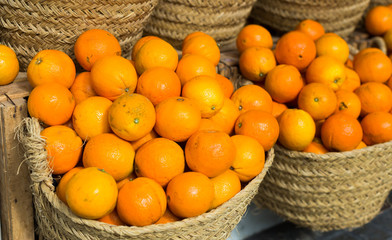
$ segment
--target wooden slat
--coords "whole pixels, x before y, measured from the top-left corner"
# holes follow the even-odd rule
[[[0,86],[0,102],[7,101],[8,98],[14,99],[26,97],[28,96],[32,89],[32,88],[28,81],[27,80],[27,76],[25,72],[20,72],[14,81],[8,85]]]

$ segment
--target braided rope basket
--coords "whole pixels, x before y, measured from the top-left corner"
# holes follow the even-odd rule
[[[333,0],[319,0],[315,1],[309,0],[258,0],[253,9],[250,17],[262,25],[266,25],[276,30],[283,32],[294,30],[295,26],[301,21],[305,19],[311,19],[316,20],[322,24],[326,32],[334,32],[343,37],[348,35],[354,31],[356,26],[360,20],[366,8],[368,7],[370,0],[349,0],[345,1]]]
[[[247,19],[256,0],[245,0],[241,1],[231,0],[205,0],[201,1],[185,0],[162,0],[154,10],[153,14],[145,28],[145,34],[158,36],[164,39],[170,43],[175,47],[179,49],[184,38],[189,34],[196,31],[201,31],[211,36],[222,46],[232,43],[235,39],[239,32],[245,24]]]
[[[75,41],[80,34],[89,29],[97,28],[106,30],[110,32],[119,40],[122,50],[124,56],[130,55],[131,49],[134,44],[142,35],[144,27],[154,8],[157,4],[159,0],[81,0],[65,0],[60,2],[53,0],[0,0],[0,43],[11,47],[16,53],[20,62],[21,71],[25,71],[30,61],[40,50],[47,49],[55,49],[63,51],[74,59],[73,48]]]
[[[31,187],[34,198],[35,214],[36,222],[38,226],[37,230],[40,238],[51,240],[56,239],[108,239],[106,240],[131,239],[137,240],[145,239],[227,239],[232,231],[241,219],[251,201],[257,192],[260,184],[273,162],[274,156],[274,149],[269,150],[263,171],[245,186],[241,191],[228,201],[215,209],[196,217],[186,219],[172,223],[152,225],[143,227],[127,226],[115,226],[93,220],[82,219],[73,214],[69,209],[57,196],[54,192],[53,180],[52,175],[46,160],[46,152],[44,151],[45,141],[39,136],[42,129],[37,119],[33,118],[25,118],[18,127],[17,132],[17,136],[25,151],[25,158],[31,173],[32,185]]]

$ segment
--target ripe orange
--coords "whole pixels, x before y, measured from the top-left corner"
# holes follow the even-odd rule
[[[325,30],[323,26],[317,21],[310,19],[306,19],[304,20],[303,20],[296,25],[295,30],[301,31],[309,36],[315,41],[321,37],[325,32]]]
[[[154,223],[157,224],[163,224],[171,222],[179,221],[181,219],[179,218],[172,213],[169,209],[170,208],[166,208],[166,210],[162,217],[156,222]]]
[[[361,149],[367,147],[367,146],[362,140],[360,143],[355,149]]]
[[[230,135],[233,132],[234,128],[235,122],[240,114],[240,112],[237,107],[231,99],[225,97],[223,107],[213,116],[209,118],[212,121],[221,128],[221,130]]]
[[[382,83],[378,82],[369,82],[363,84],[355,90],[355,93],[359,98],[361,102],[361,111],[360,115],[363,116],[367,115],[368,113],[381,111],[385,112],[389,112],[392,107],[392,91],[389,87]]]
[[[95,96],[97,95],[92,86],[91,76],[90,72],[82,72],[76,76],[75,80],[70,89],[70,90],[73,95],[75,99],[76,104],[78,104],[84,100],[90,97]]]
[[[361,102],[358,96],[353,92],[346,90],[340,90],[336,91],[337,104],[336,108],[335,113],[339,112],[343,112],[351,115],[356,118],[358,118],[360,114],[361,110]]]
[[[119,191],[127,182],[128,182],[133,180],[137,178],[137,177],[134,171],[131,174],[125,178],[121,180],[116,182],[116,184]]]
[[[101,29],[91,29],[86,31],[79,35],[74,45],[74,51],[77,62],[87,71],[90,71],[95,62],[99,59],[105,56],[116,55],[121,57],[121,47],[119,42],[116,37],[109,32],[105,30]]]
[[[272,48],[273,44],[272,36],[268,30],[262,26],[255,24],[251,24],[244,26],[238,34],[236,40],[236,44],[237,50],[241,53],[246,49],[252,47],[261,47]]]
[[[361,82],[358,74],[354,70],[347,67],[345,67],[346,78],[343,82],[339,89],[342,90],[354,91],[354,90],[360,86]]]
[[[338,35],[334,33],[327,33],[322,36],[316,41],[316,46],[317,56],[329,56],[333,57],[343,63],[343,64],[347,62],[349,55],[349,48],[347,43],[343,38]]]
[[[315,59],[309,66],[306,72],[306,82],[311,83],[316,82],[325,84],[331,87],[334,91],[339,90],[346,78],[346,72],[344,64],[340,62],[334,58],[329,56],[320,56]]]
[[[215,66],[217,66],[219,62],[220,58],[220,50],[214,38],[207,34],[192,34],[192,33],[184,39],[182,46],[182,53],[183,55],[190,54],[194,54],[203,56],[210,60],[213,64]]]
[[[184,173],[185,165],[184,152],[180,146],[175,142],[171,140],[164,138],[155,138],[142,145],[139,149],[136,154],[135,159],[135,172],[138,177],[147,177],[154,180],[164,188],[172,178],[179,174]]]
[[[57,50],[48,49],[39,51],[30,62],[27,69],[27,78],[31,86],[35,87],[44,83],[55,82],[60,84],[67,88],[70,88],[74,81],[76,74],[76,70],[75,65],[71,58],[65,53],[61,51]]]
[[[264,150],[267,151],[271,149],[276,142],[278,138],[279,134],[279,126],[278,122],[274,116],[270,113],[260,110],[251,110],[240,114],[236,121],[235,126],[235,133],[238,135],[244,135],[248,136],[253,137],[262,145]]]
[[[390,29],[384,34],[383,38],[385,42],[387,48],[387,52],[391,52],[392,50],[392,30],[391,30],[392,28]]]
[[[71,117],[75,107],[75,100],[71,92],[67,88],[60,84],[55,82],[49,82],[40,85],[34,88],[31,92],[27,101],[28,111],[31,117],[37,118],[44,123],[51,126],[65,124]]]
[[[61,178],[56,188],[56,195],[58,196],[60,200],[66,204],[67,204],[66,199],[66,187],[69,181],[79,170],[83,169],[83,167],[74,167],[65,173]]]
[[[272,110],[272,99],[268,92],[260,86],[256,85],[246,85],[239,88],[235,91],[231,97],[231,99],[238,108],[241,114],[242,113],[252,109],[256,109],[265,111],[271,114]]]
[[[68,205],[74,214],[80,217],[90,219],[98,219],[110,213],[115,208],[118,194],[116,183],[111,175],[94,167],[88,167],[80,170],[70,179],[66,187],[66,198]]]
[[[231,80],[220,74],[216,74],[216,79],[221,87],[223,91],[224,95],[226,98],[230,98],[234,91],[234,86]]]
[[[118,137],[114,134],[110,133],[105,133],[93,137],[86,143],[83,154],[83,164],[85,168],[90,167],[96,167],[103,170],[113,176],[116,181],[120,181],[130,175],[133,170],[133,167],[135,155],[135,151],[130,143]]]
[[[219,84],[215,78],[208,76],[202,75],[193,78],[184,85],[182,89],[182,96],[190,99],[197,103],[199,107],[203,118],[207,118],[211,117],[217,113],[223,106],[224,100],[224,94],[222,89]]]
[[[331,114],[335,112],[337,104],[337,98],[335,93],[332,88],[325,84],[316,82],[305,85],[299,94],[298,99],[298,107],[303,110],[307,112],[311,115],[314,120],[319,120],[324,119],[331,115]]]
[[[234,171],[234,172],[239,178],[241,182],[248,182],[259,174],[263,170],[265,162],[265,152],[263,146],[254,138],[249,136],[243,135],[235,135],[230,138],[233,140],[236,150],[236,154],[235,159],[230,169]]]
[[[353,65],[354,67],[355,63],[361,56],[371,52],[378,52],[383,53],[383,52],[380,48],[372,47],[369,47],[361,49],[358,53],[354,55],[353,61]]]
[[[298,68],[299,71],[304,71],[307,67],[313,60],[316,56],[316,47],[314,42],[311,37],[304,33],[299,31],[290,31],[282,36],[278,41],[276,45],[275,52],[276,59],[279,64],[285,64],[292,65]]]
[[[383,53],[378,51],[371,51],[373,52],[364,53],[358,57],[356,59],[354,63],[354,70],[357,72],[362,83],[369,82],[380,82],[384,83],[391,77],[392,71],[392,63],[389,57]]]
[[[328,152],[328,151],[322,144],[322,143],[315,141],[313,141],[302,151],[305,152],[320,154],[323,154]]]
[[[136,92],[146,97],[152,102],[154,106],[160,102],[170,97],[180,96],[181,92],[181,84],[180,80],[175,72],[170,69],[163,67],[155,67],[147,70],[138,78]]]
[[[368,33],[372,35],[381,35],[385,34],[388,30],[392,28],[392,9],[387,7],[388,6],[383,6],[379,5],[381,6],[376,6],[369,10],[365,17],[365,27]]]
[[[163,215],[166,210],[167,202],[165,192],[159,184],[153,180],[145,177],[139,177],[125,184],[119,191],[117,205],[117,211],[120,217],[120,219],[128,225],[139,226],[144,226],[152,224],[159,220]]]
[[[173,97],[165,100],[158,104],[155,109],[156,111],[156,122],[154,128],[158,135],[172,140],[177,142],[181,142],[186,140],[194,133],[199,129],[201,119],[201,115],[200,110],[197,104],[192,100],[187,98],[179,97]]]
[[[171,212],[180,218],[184,218],[197,216],[202,214],[208,211],[212,204],[214,197],[214,184],[208,177],[201,173],[197,172],[185,172],[173,178],[169,183],[166,189],[167,201],[168,206]]]
[[[312,142],[315,136],[315,123],[313,119],[310,114],[303,110],[299,109],[286,109],[281,115],[278,120],[279,124],[279,136],[278,140],[280,144],[290,150],[302,151],[304,149]]]
[[[211,180],[214,186],[214,198],[211,206],[210,209],[213,209],[221,205],[229,200],[237,194],[241,189],[241,183],[239,178],[232,170],[228,170],[223,173],[215,177],[211,178]]]
[[[135,44],[132,49],[132,52],[131,57],[134,62],[136,58],[136,56],[141,47],[147,42],[153,39],[160,39],[159,37],[155,36],[145,36],[141,38],[135,43]]]
[[[244,50],[241,54],[239,60],[239,67],[242,75],[246,78],[252,81],[260,81],[264,80],[268,72],[276,66],[276,62],[274,54],[271,49],[263,47],[251,47]]]
[[[387,112],[374,112],[368,114],[362,119],[361,124],[363,131],[363,140],[366,145],[372,145],[387,142],[392,140],[392,114]]]
[[[325,147],[331,151],[349,151],[354,149],[358,146],[362,139],[363,134],[361,125],[357,119],[350,115],[342,112],[334,114],[328,118],[326,120],[323,124],[321,130],[321,136],[322,142]]]
[[[128,141],[134,141],[139,139],[143,137],[150,132],[153,128],[155,124],[156,116],[154,107],[150,100],[144,96],[136,93],[130,94],[123,94],[123,95],[116,99],[110,107],[108,113],[109,120],[109,124],[113,132],[120,137]]]
[[[106,215],[96,220],[98,220],[98,221],[113,225],[119,226],[126,225],[120,218],[117,212],[116,207],[113,211]]]
[[[221,131],[198,131],[191,136],[186,143],[185,148],[185,156],[186,162],[188,166],[191,170],[196,172],[200,172],[209,177],[214,177],[224,172],[229,169],[233,162],[235,157],[235,146],[229,135]]]
[[[8,84],[14,81],[19,72],[19,62],[14,50],[7,46],[3,45],[0,44],[0,72],[2,73],[0,77],[0,86]]]
[[[108,120],[108,111],[112,103],[111,101],[106,98],[98,96],[94,96],[87,99],[76,106],[72,118],[72,123],[75,130],[78,134],[83,140],[88,140],[93,137],[100,134],[105,133],[112,132]]]
[[[216,71],[215,67],[212,62],[207,59],[206,57],[194,54],[188,54],[186,55],[185,55],[179,60],[176,72],[181,82],[182,86],[194,77],[202,75],[206,75],[215,78],[216,76]]]
[[[105,97],[113,101],[125,93],[134,93],[137,83],[137,75],[135,69],[130,61],[120,56],[112,55],[110,56],[106,56],[101,58],[96,61],[91,70],[91,79],[93,88],[98,95]]]
[[[268,74],[265,80],[265,89],[271,96],[274,101],[281,103],[285,103],[289,102],[294,101],[297,97],[302,88],[304,87],[305,83],[298,69],[291,65],[281,64],[272,69]]]
[[[202,118],[200,124],[199,129],[196,131],[206,131],[204,130],[211,131],[221,131],[223,130],[220,125],[209,118]]]
[[[145,143],[153,139],[158,137],[157,133],[153,130],[152,129],[149,133],[142,137],[134,141],[132,141],[130,142],[135,151],[137,151],[140,147],[141,146]]]

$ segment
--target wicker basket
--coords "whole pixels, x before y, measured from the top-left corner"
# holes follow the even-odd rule
[[[358,227],[369,222],[378,214],[392,187],[392,141],[387,143],[374,145],[362,149],[344,152],[333,152],[319,155],[319,154],[290,151],[279,145],[275,145],[275,156],[274,165],[270,168],[268,173],[260,187],[260,193],[254,199],[255,205],[266,207],[292,222],[301,226],[321,231],[326,231]]]
[[[42,238],[50,240],[57,239],[104,239],[108,240],[129,239],[133,239],[137,240],[144,239],[225,239],[229,237],[231,232],[238,223],[258,190],[259,186],[268,170],[273,162],[274,156],[274,149],[269,150],[263,171],[251,181],[236,195],[231,199],[217,208],[199,216],[171,223],[154,225],[150,225],[145,227],[125,226],[115,226],[92,220],[82,219],[73,214],[65,204],[61,202],[54,192],[53,179],[46,160],[46,153],[44,150],[45,142],[40,136],[41,127],[37,119],[31,118],[26,118],[20,124],[17,131],[18,138],[25,150],[25,155],[30,171],[30,175],[33,183],[32,187],[36,217],[38,235]]]
[[[205,0],[201,1],[183,0],[161,0],[156,8],[145,29],[145,34],[158,36],[166,40],[179,50],[183,39],[189,34],[195,31],[201,31],[211,36],[222,46],[228,45],[234,41],[239,32],[245,24],[252,8],[256,0],[245,0],[241,1],[231,0]]]
[[[370,0],[350,0],[346,1],[332,0],[319,0],[315,1],[309,0],[258,0],[255,5],[252,11],[251,16],[257,23],[268,26],[278,31],[283,32],[294,30],[295,26],[301,21],[305,19],[311,19],[319,21],[323,26],[327,32],[334,32],[343,37],[347,36],[354,31],[356,26],[360,20],[366,8],[368,7]]]
[[[123,57],[128,57],[134,44],[142,35],[144,27],[154,8],[157,4],[159,0],[66,0],[62,1],[50,0],[0,0],[0,43],[11,47],[16,53],[20,62],[21,71],[25,71],[30,61],[40,50],[47,49],[55,49],[63,51],[74,59],[73,48],[75,42],[78,36],[86,30],[95,28],[104,29],[110,32],[119,40],[123,53]]]

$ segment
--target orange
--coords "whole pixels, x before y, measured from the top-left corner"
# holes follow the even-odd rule
[[[282,36],[278,41],[276,45],[275,52],[276,59],[279,64],[285,64],[292,65],[298,68],[299,71],[304,71],[307,67],[313,60],[316,56],[316,47],[314,42],[311,37],[306,34],[299,31],[290,31]]]
[[[219,84],[215,78],[208,76],[202,75],[193,78],[184,85],[182,89],[182,96],[190,99],[197,103],[200,109],[202,118],[206,118],[210,117],[214,115],[223,107],[224,99],[224,94],[222,89]]]
[[[73,95],[75,99],[76,104],[78,104],[84,100],[90,97],[95,96],[97,95],[92,86],[91,77],[91,76],[90,72],[82,72],[76,76],[75,80],[70,89],[70,90]]]
[[[214,38],[207,34],[192,34],[194,35],[189,34],[192,36],[187,36],[184,40],[182,46],[182,53],[184,57],[187,54],[194,54],[203,56],[210,60],[213,64],[215,66],[217,66],[219,62],[220,58],[220,50]]]
[[[369,82],[380,82],[384,83],[391,77],[392,71],[392,63],[388,56],[382,52],[376,51],[365,53],[358,57],[357,57],[354,63],[354,70],[357,72],[362,83]]]
[[[161,66],[162,67],[166,67],[174,71],[176,69],[178,62],[178,56],[177,52],[172,45],[167,42],[163,40],[158,38],[159,39],[151,39],[143,44],[137,53],[134,59],[137,73],[140,75],[146,70],[150,68],[155,67]]]
[[[354,149],[358,146],[362,139],[363,134],[361,125],[357,119],[350,115],[342,112],[334,114],[328,118],[326,120],[323,124],[321,130],[321,137],[323,145],[330,151],[349,151]]]
[[[59,198],[60,200],[66,204],[67,204],[66,199],[66,187],[69,181],[79,170],[83,169],[83,167],[74,167],[65,173],[61,178],[56,188],[56,194]]]
[[[277,118],[287,109],[289,108],[284,104],[273,101],[273,105],[272,114],[275,118]]]
[[[98,219],[98,221],[113,225],[120,226],[125,225],[125,224],[120,218],[117,212],[116,207],[113,211],[106,215]]]
[[[241,183],[239,178],[232,170],[228,170],[223,173],[211,179],[213,183],[214,187],[214,198],[211,206],[210,209],[213,209],[221,205],[229,200],[237,194],[241,189]]]
[[[353,60],[349,58],[348,58],[345,64],[346,67],[350,69],[353,69]]]
[[[186,42],[190,39],[197,36],[202,36],[209,35],[203,32],[197,31],[190,33],[183,39],[183,41],[181,47],[183,47],[185,43]]]
[[[276,62],[274,54],[271,49],[263,47],[251,47],[244,50],[241,54],[239,60],[239,67],[242,75],[246,78],[252,81],[260,81],[264,80],[268,72],[276,66]]]
[[[321,119],[323,120],[316,120],[315,122],[316,130],[315,137],[320,138],[321,136],[321,129],[322,125],[325,121],[325,119]],[[321,143],[321,138],[320,141]]]
[[[156,122],[154,128],[157,134],[161,136],[172,140],[177,142],[181,142],[186,140],[194,133],[199,129],[201,119],[201,115],[200,110],[197,104],[192,100],[187,98],[179,97],[173,97],[165,100],[159,104],[155,107],[156,113]]]
[[[229,169],[232,164],[234,160],[235,154],[235,148],[234,144],[229,135],[221,131],[198,131],[191,136],[186,143],[185,148],[185,156],[186,162],[188,166],[191,170],[196,172],[200,172],[209,177],[214,177],[224,172]]]
[[[157,224],[163,224],[171,222],[179,221],[181,219],[179,218],[172,213],[169,209],[170,208],[166,208],[166,210],[162,217],[156,222],[154,223]]]
[[[237,119],[240,114],[240,112],[237,107],[231,99],[225,97],[223,107],[213,116],[209,118],[212,121],[218,125],[222,131],[227,132],[225,133],[230,134],[233,132],[236,119]]]
[[[339,89],[342,90],[354,91],[354,90],[360,86],[361,82],[358,74],[354,70],[347,67],[345,67],[346,78],[343,82]]]
[[[376,82],[369,82],[363,84],[355,90],[355,93],[359,98],[361,102],[361,111],[360,115],[363,116],[367,115],[368,113],[381,111],[385,112],[389,112],[392,107],[392,92],[390,88],[386,85],[382,83]]]
[[[159,39],[159,37],[155,36],[145,36],[141,38],[135,43],[135,44],[132,49],[131,57],[133,61],[136,59],[136,56],[141,47],[147,42],[153,39]]]
[[[137,177],[134,171],[131,174],[125,178],[121,180],[116,182],[116,184],[119,191],[127,182],[128,182],[133,180],[137,178]]]
[[[316,82],[305,85],[299,94],[298,99],[298,107],[303,110],[307,112],[311,115],[314,120],[319,120],[324,119],[331,115],[331,114],[335,112],[337,104],[337,98],[335,92],[328,85],[321,83]]]
[[[181,92],[181,84],[180,80],[175,72],[170,69],[163,67],[155,67],[149,69],[142,74],[137,81],[137,85],[136,92],[146,97],[152,102],[154,106],[160,102],[170,97],[180,96]]]
[[[392,30],[391,30],[392,28],[390,29],[384,34],[383,38],[385,42],[387,48],[387,52],[391,52],[392,50]]]
[[[112,132],[108,120],[108,111],[112,103],[111,101],[106,98],[97,96],[94,96],[87,99],[76,106],[72,118],[72,123],[75,130],[78,134],[83,140],[89,140],[90,138],[103,133],[107,133]]]
[[[212,204],[214,197],[214,184],[208,177],[201,173],[197,172],[185,172],[173,178],[169,183],[166,189],[167,201],[168,207],[172,213],[178,217],[182,218],[193,217],[200,215],[208,211]]]
[[[166,210],[167,202],[165,192],[159,184],[153,180],[145,177],[139,177],[125,184],[119,191],[117,205],[117,211],[120,217],[120,219],[128,225],[139,226],[144,226],[152,224],[159,220],[163,215]]]
[[[31,117],[37,118],[41,121],[47,125],[58,125],[66,123],[71,117],[75,107],[75,100],[71,92],[67,88],[60,84],[55,82],[49,82],[36,87],[32,90],[27,101],[28,111]]]
[[[234,172],[239,178],[241,182],[248,182],[259,174],[260,174],[264,167],[265,161],[265,152],[263,146],[254,138],[249,136],[243,135],[235,135],[230,138],[233,140],[236,150],[236,154],[235,159],[230,169],[234,171]]]
[[[362,119],[361,124],[363,131],[363,140],[366,145],[372,145],[387,142],[392,140],[392,114],[387,112],[374,112],[368,114]]]
[[[94,167],[88,167],[90,168],[85,168],[77,172],[69,181],[66,187],[66,199],[69,207],[73,213],[80,217],[90,219],[98,219],[110,213],[115,208],[118,194],[116,183],[111,175]]]
[[[141,146],[145,143],[154,138],[156,138],[158,137],[157,133],[153,130],[152,129],[149,133],[142,137],[134,141],[132,141],[130,142],[135,151],[137,151],[140,147]]]
[[[198,131],[202,131],[206,130],[211,131],[221,131],[223,130],[220,125],[209,118],[202,118],[200,124]]]
[[[184,173],[185,165],[184,152],[180,146],[175,142],[171,140],[164,138],[156,138],[149,141],[140,147],[136,154],[135,159],[135,172],[138,177],[147,177],[154,180],[164,188],[172,178],[179,174]]]
[[[235,126],[235,133],[239,135],[246,135],[254,138],[262,145],[264,150],[267,151],[271,149],[276,142],[278,138],[279,134],[279,126],[278,122],[274,116],[270,113],[260,110],[251,110],[240,114],[236,121]]]
[[[278,140],[281,145],[290,150],[301,151],[305,149],[313,140],[315,136],[315,123],[313,119],[310,114],[303,110],[299,109],[286,109],[281,115],[278,120],[279,122],[279,136]]]
[[[347,43],[343,38],[338,35],[334,33],[327,33],[322,36],[316,41],[316,46],[317,56],[329,56],[333,57],[343,63],[343,64],[347,62],[349,55],[349,48]]]
[[[340,90],[336,91],[337,104],[336,108],[335,113],[339,112],[343,112],[351,115],[355,118],[358,118],[360,114],[361,110],[361,102],[358,96],[353,92],[346,90]]]
[[[353,65],[354,67],[355,63],[361,56],[371,52],[378,52],[383,53],[383,52],[380,48],[372,47],[366,47],[368,48],[361,49],[358,53],[354,55],[353,61]]]
[[[392,28],[392,9],[387,7],[388,6],[383,6],[379,5],[381,6],[376,6],[369,10],[366,15],[365,18],[365,25],[366,31],[372,35],[381,35],[385,34],[388,30]]]
[[[328,150],[322,145],[323,144],[316,141],[313,141],[302,151],[305,152],[320,154],[323,154],[328,152]]]
[[[231,97],[231,99],[238,108],[241,114],[242,113],[252,109],[256,109],[265,111],[271,114],[272,110],[272,99],[268,92],[260,86],[256,85],[246,85],[239,88],[235,91]]]
[[[0,72],[2,73],[0,77],[0,86],[8,84],[14,81],[19,72],[19,62],[14,50],[7,46],[0,44]]]
[[[392,91],[392,76],[391,76],[386,83],[386,84]]]
[[[101,29],[91,29],[84,32],[78,36],[74,45],[74,51],[77,62],[87,71],[90,71],[95,62],[99,59],[105,56],[116,55],[121,57],[121,47],[119,42],[116,37],[109,32],[105,30]]]
[[[367,146],[362,140],[360,143],[355,149],[361,149],[367,147]]]
[[[312,38],[312,40],[316,41],[318,39],[323,35],[324,35],[325,31],[324,27],[317,21],[310,19],[306,19],[304,20],[303,20],[296,25],[295,30],[301,31],[302,32],[306,34]]]
[[[93,88],[98,95],[105,97],[111,100],[115,100],[120,96],[125,93],[132,93],[135,91],[137,83],[137,75],[135,69],[130,61],[120,56],[113,55],[107,56],[101,58],[96,61],[91,70],[91,79]]]
[[[113,176],[116,181],[120,181],[130,175],[133,170],[133,167],[135,155],[135,151],[130,143],[122,139],[111,133],[105,133],[93,137],[86,143],[83,154],[83,164],[85,168],[90,167],[96,167],[103,170]]]
[[[325,84],[332,88],[334,91],[339,90],[346,78],[346,74],[345,65],[334,58],[326,55],[315,58],[309,66],[306,72],[306,82],[311,83],[316,82]]]
[[[71,87],[74,81],[76,74],[76,70],[75,65],[71,58],[67,54],[63,52],[58,50],[46,49],[47,50],[42,50],[37,53],[30,62],[27,69],[27,78],[31,86],[35,87],[44,83],[56,82],[62,85],[67,88]]]
[[[215,78],[216,76],[216,71],[215,67],[206,57],[194,54],[188,54],[186,55],[185,55],[179,60],[176,72],[181,82],[182,86],[190,80],[196,76],[205,75]]]
[[[265,89],[271,96],[274,101],[281,103],[285,103],[289,102],[294,101],[297,97],[302,88],[304,87],[305,83],[298,69],[291,65],[281,64],[272,69],[268,74],[265,80]]]
[[[216,74],[216,79],[221,87],[223,91],[224,95],[226,98],[230,98],[234,91],[234,86],[231,80],[220,74]]]
[[[268,30],[262,26],[255,24],[250,24],[245,26],[244,26],[238,34],[236,38],[236,45],[237,49],[240,53],[244,51],[246,49],[252,47],[261,47],[272,48],[273,44],[272,36]]]
[[[156,116],[154,107],[150,100],[144,96],[136,93],[130,94],[123,94],[123,95],[116,99],[110,107],[108,112],[109,120],[109,124],[113,132],[120,137],[128,141],[134,141],[139,139],[143,137],[150,132],[153,128],[155,124]]]

